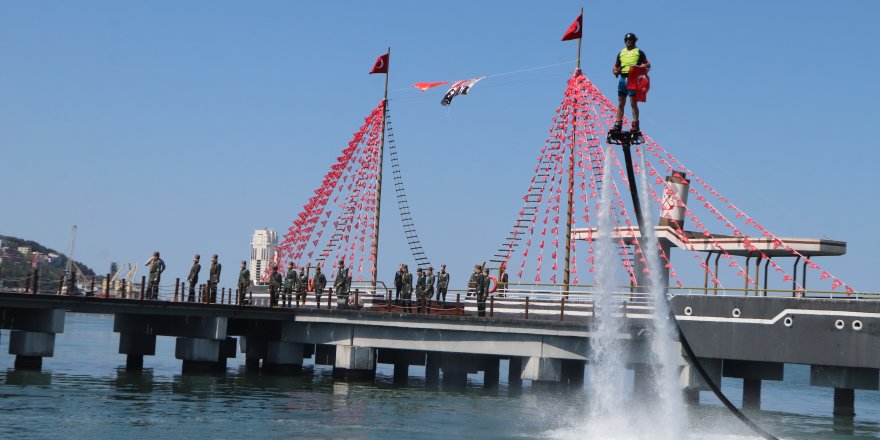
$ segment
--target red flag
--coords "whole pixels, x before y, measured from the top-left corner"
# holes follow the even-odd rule
[[[370,73],[371,74],[379,73],[383,73],[388,74],[389,54],[387,53],[378,57]]]
[[[631,66],[627,79],[627,90],[636,90],[636,100],[639,102],[646,102],[646,97],[650,87],[650,79],[647,73],[647,69],[640,66]]]
[[[414,84],[414,87],[422,91],[425,91],[431,88],[436,87],[440,85],[448,84],[448,82],[444,81],[440,82],[419,82]]]
[[[561,41],[565,41],[582,38],[582,13],[570,26],[562,37]]]

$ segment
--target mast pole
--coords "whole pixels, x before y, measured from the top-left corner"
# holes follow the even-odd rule
[[[376,203],[374,233],[374,239],[372,252],[374,260],[371,281],[373,292],[377,293],[378,255],[380,223],[380,215],[382,182],[383,162],[388,98],[388,88],[390,73],[390,47],[388,47],[388,63],[383,100],[382,129],[379,156],[377,182]]]
[[[565,252],[563,276],[563,285],[564,295],[568,295],[570,287],[570,276],[571,244],[573,213],[573,202],[575,163],[574,159],[576,144],[576,113],[573,113],[571,119],[571,128],[572,132],[571,139],[571,149],[568,153],[569,158],[568,177],[568,193],[567,214],[565,242]],[[573,76],[577,76],[581,74],[580,67],[582,37],[578,39],[577,64]],[[581,7],[581,28],[583,17],[583,7]]]

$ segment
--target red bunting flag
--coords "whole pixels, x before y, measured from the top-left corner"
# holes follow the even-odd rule
[[[442,82],[419,82],[414,84],[414,87],[424,92],[425,91],[431,88],[446,84],[449,82],[445,81],[440,81]]]
[[[389,54],[387,53],[378,57],[370,73],[370,74],[383,73],[388,74]]]
[[[565,41],[582,38],[582,20],[583,16],[581,13],[577,18],[570,26],[562,37],[561,41]]]

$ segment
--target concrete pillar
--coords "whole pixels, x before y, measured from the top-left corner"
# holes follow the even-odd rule
[[[500,360],[497,358],[489,358],[484,361],[484,389],[495,389],[498,387],[500,379]]]
[[[393,384],[398,385],[404,386],[408,383],[408,379],[409,365],[405,363],[395,363],[393,369]]]
[[[649,399],[656,399],[656,386],[653,374],[653,366],[646,364],[632,364],[631,367],[634,373],[633,380],[633,395],[638,398]]]
[[[39,371],[42,366],[42,358],[47,356],[49,357],[53,356],[54,352],[55,333],[50,333],[16,330],[10,331],[9,354],[16,355],[15,364],[15,369],[20,370],[30,370]]]
[[[855,416],[854,403],[854,389],[848,388],[834,388],[834,400],[833,415],[837,417],[851,418]]]
[[[508,362],[508,386],[511,391],[515,393],[520,391],[522,388],[522,367],[523,365],[522,358],[518,357],[511,357]]]
[[[680,375],[680,383],[686,395],[689,395],[698,402],[699,398],[699,391],[707,391],[712,390],[704,381],[695,368],[691,367],[690,363],[683,366]],[[722,359],[717,359],[699,358],[700,364],[714,383],[720,386],[722,371]]]
[[[425,374],[425,380],[426,386],[435,386],[439,383],[440,377],[440,354],[429,352],[426,357]]]
[[[585,365],[585,361],[567,359],[562,360],[561,369],[561,382],[575,386],[582,386],[584,382]]]
[[[156,335],[149,335],[133,333],[120,333],[119,344],[119,354],[126,354],[126,371],[143,371],[143,360],[146,355],[155,356]]]
[[[529,357],[522,367],[521,378],[531,380],[534,382],[559,382],[561,379],[561,359],[534,357]]]
[[[759,411],[761,407],[761,394],[762,384],[760,379],[743,379],[743,384],[742,407],[745,410],[750,410]]]
[[[467,372],[448,370],[443,368],[442,379],[442,385],[444,390],[451,389],[461,389],[466,388],[467,384]]]
[[[684,401],[688,404],[694,405],[698,405],[700,401],[700,391],[696,389],[683,389],[683,397]]]
[[[767,380],[782,381],[784,378],[784,364],[771,362],[751,361],[725,360],[723,363],[723,377],[743,378],[743,390],[742,405],[743,409],[754,410],[760,410],[761,404],[761,396],[762,380]]]
[[[218,360],[221,354],[221,341],[210,339],[182,337],[178,337],[176,341],[175,357],[182,360],[182,373],[194,373],[215,372],[222,371],[222,366]]]
[[[266,358],[268,349],[268,342],[264,339],[250,337],[244,336],[240,336],[239,341],[239,347],[241,352],[245,354],[245,367],[247,372],[255,373],[259,371],[261,360]]]
[[[811,370],[810,384],[814,386],[834,387],[834,414],[837,419],[851,419],[855,414],[854,407],[855,389],[876,390],[880,387],[880,374],[877,369],[812,365]]]
[[[268,372],[280,374],[298,374],[302,371],[303,351],[303,344],[290,342],[272,341],[268,341],[266,356],[264,359],[263,370]]]
[[[376,360],[376,349],[371,347],[364,347],[340,345],[336,347],[336,353],[333,374],[334,378],[345,380],[365,380],[369,381],[373,380],[375,376]]]

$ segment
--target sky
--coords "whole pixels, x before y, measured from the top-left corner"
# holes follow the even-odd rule
[[[736,204],[780,236],[829,238],[848,242],[848,255],[819,262],[859,291],[880,291],[871,273],[878,264],[876,222],[880,210],[875,173],[880,153],[873,133],[879,90],[871,84],[877,67],[875,22],[880,4],[874,1],[600,2],[449,1],[438,2],[18,1],[0,1],[0,178],[3,188],[0,234],[30,239],[66,252],[72,224],[78,226],[75,258],[104,274],[112,262],[143,262],[157,249],[170,269],[164,277],[186,277],[192,254],[219,254],[225,269],[220,285],[233,286],[239,261],[249,257],[253,229],[268,227],[284,232],[370,110],[382,99],[384,75],[367,75],[377,56],[392,47],[389,104],[411,209],[425,250],[435,266],[446,262],[455,286],[462,286],[473,264],[488,259],[505,237],[520,207],[539,151],[575,64],[577,43],[559,39],[584,6],[583,72],[612,98],[617,84],[610,70],[625,33],[634,32],[652,64],[650,101],[642,105],[641,128]],[[379,275],[389,283],[398,263],[412,261],[392,198],[383,204]],[[419,81],[451,81],[478,76],[488,77],[448,108],[439,104],[443,89],[421,93],[410,86]]]

